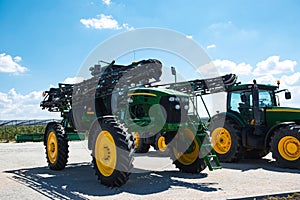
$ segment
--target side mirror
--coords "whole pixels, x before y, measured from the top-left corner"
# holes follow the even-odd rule
[[[242,102],[246,102],[246,95],[245,94],[241,94],[241,96],[240,97]]]
[[[291,99],[291,92],[287,91],[286,93],[285,91],[285,99]]]

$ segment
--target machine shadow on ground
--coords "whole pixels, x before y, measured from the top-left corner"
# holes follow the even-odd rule
[[[98,182],[90,163],[79,163],[77,164],[69,164],[63,171],[54,171],[47,168],[49,167],[42,167],[22,169],[7,171],[4,172],[7,173],[12,174],[11,179],[20,183],[51,199],[87,199],[86,196],[104,196],[115,195],[124,192],[139,195],[143,195],[163,192],[171,188],[186,188],[206,192],[214,192],[222,189],[218,187],[218,183],[202,183],[200,182],[208,176],[204,173],[196,174],[187,174],[176,171],[167,171],[153,172],[145,171],[142,173],[132,173],[127,183],[119,188],[110,188],[102,185]],[[193,183],[189,183],[188,179],[194,179]],[[133,169],[141,172],[141,169]]]
[[[282,168],[278,167],[275,161],[267,158],[264,158],[260,159],[243,159],[236,163],[221,163],[222,167],[223,168],[227,169],[231,169],[243,171],[254,170],[259,169],[263,169],[268,171],[281,172],[291,173],[295,173],[299,174],[300,172],[300,170],[294,169]]]

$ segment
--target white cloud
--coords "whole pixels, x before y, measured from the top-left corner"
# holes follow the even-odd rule
[[[214,44],[210,44],[212,45],[209,45],[205,48],[209,49],[216,48],[216,45]]]
[[[277,78],[271,74],[267,74],[267,75],[257,77],[253,77],[253,79],[256,79],[257,83],[260,84],[268,84],[275,85],[277,82],[278,78]],[[253,83],[252,80],[248,83]]]
[[[121,28],[116,20],[110,15],[107,16],[103,14],[99,15],[101,16],[97,16],[100,18],[79,19],[81,20],[79,21],[87,27],[87,28],[104,29],[121,29]]]
[[[279,79],[285,83],[285,84],[290,86],[296,84],[300,79],[300,72],[297,72],[289,76],[285,75],[284,75]]]
[[[34,91],[24,95],[22,94],[17,93],[15,89],[13,88],[7,93],[0,92],[0,119],[4,120],[21,119],[44,119],[59,118],[59,114],[57,113],[51,113],[40,108],[40,103],[42,100],[42,91]]]
[[[9,73],[18,74],[23,73],[28,70],[26,67],[20,65],[19,62],[23,59],[19,56],[17,56],[13,58],[12,57],[11,55],[6,55],[5,53],[1,53],[0,56],[0,73]]]
[[[111,4],[111,0],[102,0],[102,3],[108,6]]]
[[[131,31],[129,30],[134,30],[134,27],[130,27],[127,23],[123,23],[125,24],[122,24],[122,28],[124,28],[126,30]]]
[[[87,28],[102,29],[112,29],[117,30],[122,29],[131,30],[134,28],[132,27],[128,27],[130,26],[126,23],[119,25],[118,21],[113,18],[113,16],[109,15],[99,14],[101,15],[97,15],[97,18],[81,19],[80,18],[80,22]]]
[[[217,70],[223,74],[234,73],[238,75],[247,75],[251,74],[252,68],[253,67],[249,64],[247,64],[244,62],[238,64],[232,61],[228,60],[222,60],[216,59],[218,60],[213,61],[213,63],[217,69]]]
[[[64,82],[66,84],[73,84],[78,83],[83,81],[85,79],[82,77],[69,77],[65,79]]]
[[[280,57],[278,56],[271,56],[265,60],[262,61],[257,63],[256,67],[253,72],[253,75],[257,76],[271,74],[280,74],[285,73],[294,72],[294,68],[298,62],[289,60],[280,61]]]
[[[211,78],[216,77],[220,75],[218,70],[214,64],[213,61],[210,62],[198,67],[196,71],[202,75],[207,78]]]

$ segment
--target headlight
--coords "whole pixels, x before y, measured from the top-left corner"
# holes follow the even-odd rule
[[[128,100],[128,103],[133,103],[133,99],[132,98],[128,98],[127,102]]]
[[[187,106],[186,104],[184,107],[185,110],[188,110],[189,108],[188,104]]]
[[[181,98],[177,97],[176,96],[175,101],[179,102],[181,100],[179,99]]]
[[[171,102],[175,101],[175,98],[174,97],[170,97],[169,100]]]
[[[184,102],[188,102],[190,100],[188,98],[184,98]]]
[[[180,105],[176,104],[178,105],[175,105],[175,109],[179,110],[180,109]]]

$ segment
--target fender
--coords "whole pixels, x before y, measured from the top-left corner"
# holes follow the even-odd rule
[[[224,119],[228,118],[236,122],[240,127],[244,127],[246,126],[245,123],[239,115],[238,113],[232,112],[222,112],[220,113],[219,113],[213,116],[209,121],[210,122],[216,120],[220,119],[218,118],[222,118]]]
[[[296,122],[292,121],[288,121],[290,122],[283,122],[276,124],[270,128],[266,135],[265,140],[265,147],[268,147],[270,142],[271,137],[276,129],[277,129],[283,126],[294,124],[296,124]]]

